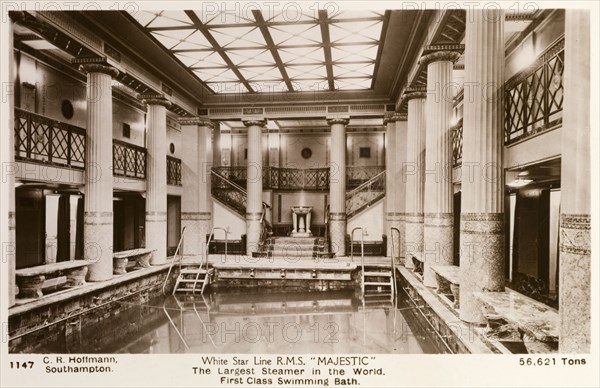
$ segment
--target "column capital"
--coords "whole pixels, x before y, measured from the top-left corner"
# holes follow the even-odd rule
[[[408,115],[405,113],[395,113],[393,117],[393,118],[395,122],[400,121],[407,121],[408,119]]]
[[[349,118],[345,118],[339,117],[337,118],[327,118],[327,121],[328,125],[340,124],[347,125],[349,122]]]
[[[386,125],[389,123],[391,123],[395,122],[394,116],[394,112],[390,112],[392,113],[386,113],[384,116],[383,120],[383,124]]]
[[[170,101],[165,98],[163,94],[140,94],[139,93],[138,98],[142,100],[142,102],[148,105],[161,105],[167,107],[165,108],[169,108],[172,104]]]
[[[461,53],[456,51],[440,50],[441,51],[436,51],[425,54],[420,58],[419,63],[423,65],[427,65],[434,62],[441,62],[445,61],[453,63],[457,61],[461,57]]]
[[[207,118],[195,116],[191,116],[193,117],[179,117],[176,121],[181,125],[194,125],[198,126],[209,127],[210,129],[214,129],[214,123],[210,120]]]
[[[87,73],[102,73],[107,74],[114,78],[118,77],[120,73],[118,69],[109,64],[106,57],[99,56],[97,57],[77,57],[72,59],[71,62],[74,65],[78,65],[79,70],[83,71]]]
[[[424,91],[410,91],[412,92],[407,92],[403,94],[402,98],[403,102],[405,101],[407,102],[413,99],[424,99],[427,97],[427,93]]]
[[[247,119],[242,119],[243,124],[247,127],[254,126],[258,126],[262,127],[266,126],[268,120],[265,118],[245,118]]]

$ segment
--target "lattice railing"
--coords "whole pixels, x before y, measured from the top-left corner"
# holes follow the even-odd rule
[[[346,213],[348,218],[354,215],[378,201],[385,196],[385,185],[386,179],[384,170],[366,182],[351,191],[346,193]]]
[[[85,129],[61,122],[30,112],[16,108],[14,117],[15,123],[14,129],[15,143],[15,159],[36,161],[61,166],[65,166],[80,169],[85,169],[85,152],[86,136]]]
[[[346,182],[348,187],[356,187],[368,181],[385,170],[385,166],[346,166]]]
[[[224,166],[219,167],[213,167],[213,171],[225,178],[230,180],[243,187],[246,187],[247,167],[245,166],[230,166],[232,167]]]
[[[505,87],[505,144],[509,144],[558,125],[562,122],[564,58],[564,37],[538,57],[535,63],[506,82]]]
[[[181,159],[175,158],[167,155],[167,184],[169,185],[182,186],[182,174]]]
[[[232,181],[221,175],[214,169],[211,172],[211,191],[212,195],[223,203],[231,208],[239,214],[245,217],[247,202],[247,194],[245,189]]]
[[[455,167],[461,164],[463,151],[463,119],[461,118],[456,125],[451,128],[452,140],[453,164]]]
[[[130,177],[142,179],[146,179],[146,149],[143,147],[117,140],[113,140],[113,175]]]

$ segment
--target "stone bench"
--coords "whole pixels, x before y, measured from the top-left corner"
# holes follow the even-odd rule
[[[447,265],[445,266],[431,266],[432,271],[435,273],[438,286],[437,293],[446,298],[452,297],[453,308],[457,309],[460,307],[459,298],[460,274],[460,270],[459,266]]]
[[[144,248],[135,249],[113,253],[113,274],[123,274],[127,273],[128,265],[131,259],[135,264],[134,268],[150,268],[150,260],[155,250],[143,249]]]
[[[518,340],[522,341],[529,353],[553,353],[557,351],[559,335],[559,317],[558,312],[550,307],[514,291],[508,290],[504,292],[477,292],[473,294],[482,304],[482,311],[488,322],[500,319],[506,321],[516,335]],[[500,327],[505,331],[512,331],[507,329],[507,324]]]
[[[73,287],[85,284],[85,277],[87,273],[89,262],[82,260],[75,260],[49,264],[16,270],[15,272],[17,284],[19,288],[19,298],[38,298],[43,296],[42,289],[46,280],[47,275],[66,275],[66,287]]]

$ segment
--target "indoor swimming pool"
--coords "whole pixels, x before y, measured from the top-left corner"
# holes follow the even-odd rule
[[[348,290],[320,292],[293,292],[267,289],[255,290],[218,290],[199,295],[178,294],[171,296],[145,298],[139,295],[113,302],[76,318],[66,320],[23,337],[11,346],[11,352],[50,353],[130,353],[134,354],[221,353],[241,354],[262,353],[268,354],[337,353],[414,354],[445,353],[445,348],[431,328],[401,290],[396,298],[386,293],[376,293],[361,297],[359,292]]]

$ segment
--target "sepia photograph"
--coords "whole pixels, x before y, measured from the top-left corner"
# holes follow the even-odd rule
[[[598,386],[598,235],[592,233],[592,213],[598,211],[598,95],[599,4],[595,2],[223,1],[158,2],[154,1],[2,1],[1,42],[2,124],[0,128],[1,166],[1,386],[134,386],[255,387],[400,386]]]

